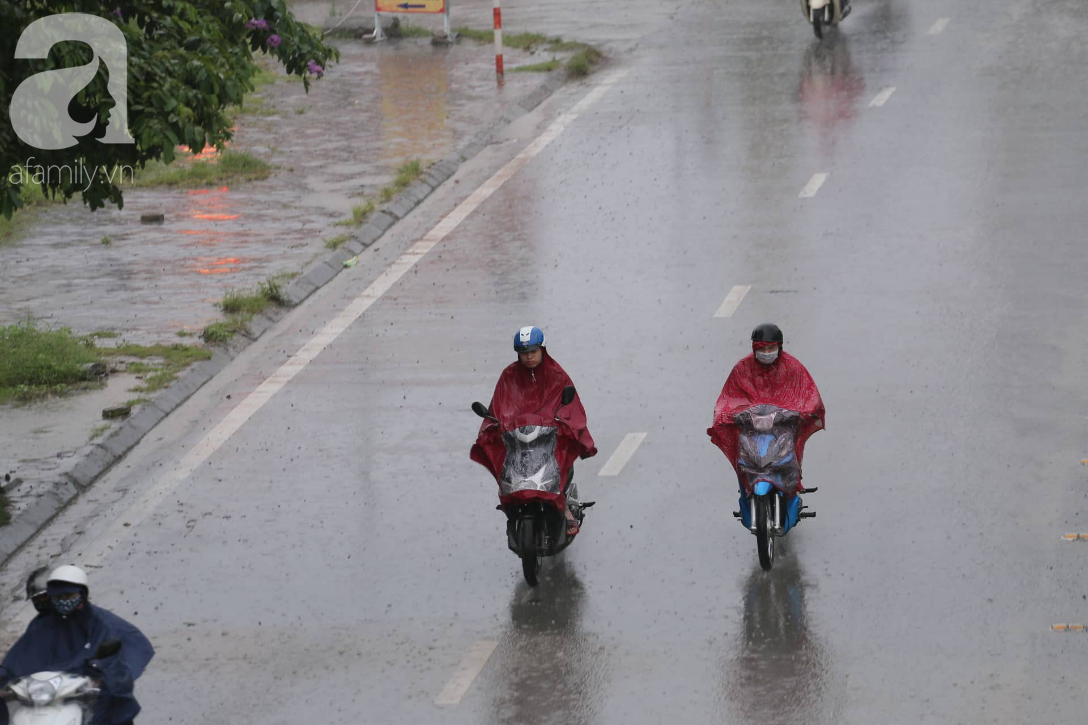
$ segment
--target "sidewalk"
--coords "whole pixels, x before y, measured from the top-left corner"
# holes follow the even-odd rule
[[[433,47],[428,38],[409,38],[372,45],[349,39],[337,40],[343,59],[305,93],[301,83],[283,78],[255,93],[253,114],[240,116],[232,149],[255,155],[276,167],[273,175],[262,181],[194,189],[126,189],[124,210],[105,209],[90,213],[77,202],[44,209],[21,239],[0,248],[0,324],[9,325],[33,316],[42,326],[71,328],[77,335],[108,330],[119,337],[99,343],[199,344],[199,331],[223,317],[216,305],[228,290],[248,291],[274,275],[295,275],[330,253],[325,242],[360,230],[335,223],[351,217],[351,209],[389,183],[405,160],[420,159],[424,166],[450,155],[547,81],[557,84],[562,78],[538,73],[507,73],[504,84],[496,84],[492,47],[467,40],[451,47]],[[103,388],[34,404],[0,406],[0,483],[8,497],[13,523],[0,529],[0,540],[45,523],[37,520],[58,510],[57,497],[66,501],[94,480],[78,470],[86,457],[121,456],[138,431],[147,431],[230,358],[221,354],[197,365],[166,391],[134,410],[132,418],[103,432],[102,409],[134,398],[135,375],[117,371]],[[508,54],[507,67],[540,60],[516,51]],[[141,224],[141,215],[163,213],[162,224]],[[453,172],[448,169],[421,183],[439,183]],[[0,563],[12,553],[0,544]],[[92,432],[103,436],[88,447]]]

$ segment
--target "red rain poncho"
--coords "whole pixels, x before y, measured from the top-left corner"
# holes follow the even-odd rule
[[[483,420],[477,439],[471,450],[470,459],[482,465],[498,480],[502,473],[506,450],[501,437],[503,432],[527,425],[557,426],[560,432],[555,456],[562,476],[562,491],[566,490],[568,473],[576,459],[590,457],[596,454],[595,444],[588,430],[585,410],[578,396],[568,405],[559,410],[559,422],[555,420],[564,387],[573,384],[570,377],[543,347],[542,361],[535,370],[530,370],[516,360],[502,372],[496,385],[489,408],[491,414],[499,420],[499,425],[489,419]]]
[[[736,469],[738,428],[733,422],[733,416],[755,405],[767,404],[802,413],[802,423],[796,439],[796,457],[800,466],[806,441],[816,431],[824,428],[825,409],[817,387],[808,371],[794,356],[782,351],[776,361],[769,365],[760,364],[751,353],[735,365],[724,386],[715,406],[713,425],[707,431],[713,441],[725,454]]]

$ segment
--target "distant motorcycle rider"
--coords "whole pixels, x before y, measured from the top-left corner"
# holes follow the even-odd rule
[[[54,569],[48,576],[46,588],[49,600],[49,611],[39,613],[0,663],[0,686],[37,672],[50,671],[83,674],[99,682],[102,690],[92,722],[96,725],[130,725],[141,709],[133,694],[133,685],[155,654],[152,645],[136,627],[106,610],[90,604],[88,577],[80,567],[65,565]],[[109,639],[121,640],[121,651],[99,660],[92,658],[100,644]],[[7,708],[0,708],[0,725],[8,725]]]
[[[503,462],[490,460],[485,445],[492,437],[501,436],[501,429],[511,427],[514,419],[521,415],[538,413],[550,418],[556,413],[564,387],[574,384],[568,374],[547,352],[545,336],[540,328],[530,326],[521,328],[514,336],[514,347],[519,359],[503,370],[497,383],[488,410],[500,423],[490,420],[483,421],[476,443],[472,448],[471,459],[488,468],[498,479]],[[596,454],[595,445],[585,425],[586,415],[580,399],[576,397],[573,403],[565,408],[561,414],[578,438],[582,459]],[[568,505],[564,511],[567,523],[567,536],[578,534],[580,522]],[[567,497],[576,508],[578,504],[577,490],[571,481],[573,466],[567,474]]]
[[[738,429],[734,419],[736,415],[756,405],[768,404],[801,413],[801,424],[796,438],[795,449],[797,464],[800,469],[805,443],[812,434],[825,427],[825,408],[817,387],[810,374],[800,361],[783,350],[783,333],[777,325],[767,323],[756,326],[751,335],[753,351],[734,366],[720,394],[715,407],[713,425],[707,431],[714,443],[726,454],[736,471],[740,488],[740,506],[746,514],[748,505],[741,471],[737,464],[737,443]],[[798,493],[804,493],[803,485],[798,484]]]
[[[49,573],[48,567],[40,567],[32,572],[28,577],[26,584],[27,600],[32,602],[33,606],[40,616],[51,612],[50,600],[47,589],[47,585]]]

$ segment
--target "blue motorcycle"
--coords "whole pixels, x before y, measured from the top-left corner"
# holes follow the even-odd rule
[[[743,490],[740,497],[740,510],[733,513],[756,538],[760,566],[766,570],[772,569],[775,553],[775,538],[784,536],[803,518],[814,518],[816,513],[805,511],[798,493],[801,471],[795,452],[795,444],[801,421],[801,414],[771,405],[756,405],[736,415],[734,421],[738,427],[738,456],[737,465]],[[816,492],[816,487],[805,489],[806,493]]]

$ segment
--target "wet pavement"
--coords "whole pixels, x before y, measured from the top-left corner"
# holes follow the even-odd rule
[[[260,408],[186,477],[173,474],[208,431],[366,288],[380,268],[343,274],[249,349],[111,474],[2,574],[8,592],[36,561],[52,554],[94,563],[94,597],[149,632],[160,653],[138,686],[146,724],[185,720],[233,722],[657,723],[1080,722],[1086,702],[1079,678],[1088,638],[1051,631],[1052,623],[1088,623],[1082,546],[1061,536],[1088,528],[1085,434],[1088,397],[1084,230],[1085,102],[1081,93],[1088,11],[1076,2],[1047,2],[1034,13],[1015,3],[856,2],[856,12],[818,48],[794,3],[688,4],[611,69],[628,71]],[[580,390],[601,455],[577,466],[582,495],[598,501],[579,540],[528,590],[506,545],[492,481],[466,455],[479,424],[468,403],[486,399],[510,352],[509,336],[523,324],[538,324]],[[715,398],[755,323],[780,323],[789,349],[809,367],[828,405],[828,428],[806,447],[806,482],[822,489],[805,500],[819,515],[790,534],[774,571],[759,571],[753,539],[732,520],[736,489],[727,462],[705,436]],[[376,257],[389,263],[607,76],[565,90],[509,131],[382,241]],[[458,704],[434,704],[470,652],[492,651]],[[596,475],[626,435],[648,434],[618,477]],[[736,285],[752,285],[730,318],[713,316]]]

